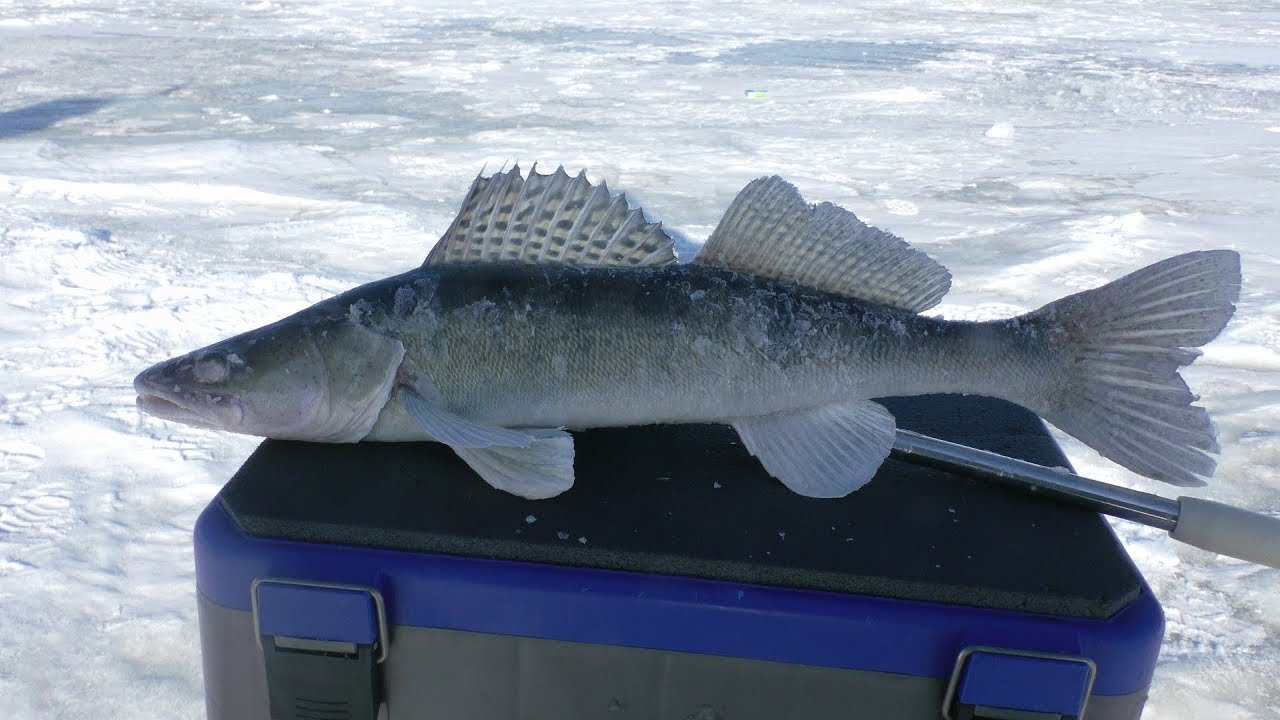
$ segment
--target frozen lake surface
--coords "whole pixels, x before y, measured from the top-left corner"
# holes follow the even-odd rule
[[[0,718],[204,717],[190,537],[194,519],[258,441],[139,417],[130,383],[135,373],[154,362],[267,322],[353,285],[415,267],[447,224],[476,172],[516,161],[586,169],[672,228],[690,251],[708,235],[735,192],[755,176],[781,173],[813,201],[831,200],[908,239],[952,270],[955,287],[937,311],[950,318],[983,319],[1018,313],[1186,250],[1228,246],[1242,253],[1245,281],[1237,318],[1185,374],[1219,424],[1223,453],[1213,484],[1193,494],[1280,515],[1280,4],[1236,2],[933,3],[683,2],[402,3],[20,0],[0,5],[0,598]],[[1180,546],[1158,531],[1120,522],[1115,527],[1166,609],[1168,630],[1146,718],[1280,718],[1280,573]],[[1065,436],[1062,444],[1082,475],[1168,495],[1177,490],[1131,475]]]

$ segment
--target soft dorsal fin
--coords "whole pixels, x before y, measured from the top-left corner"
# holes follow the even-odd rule
[[[641,208],[631,208],[624,195],[610,195],[606,184],[592,185],[581,172],[571,179],[562,166],[550,175],[537,174],[536,165],[525,179],[518,166],[487,178],[477,177],[464,200],[461,211],[427,257],[424,264],[490,262],[562,263],[590,266],[628,266],[661,265],[675,262],[674,242],[658,223],[648,223]]]
[[[895,235],[862,223],[853,213],[833,204],[808,205],[794,186],[777,176],[753,180],[738,194],[714,232],[694,259],[693,263],[787,281],[837,294],[919,312],[937,304],[950,287],[950,274],[945,268]]]

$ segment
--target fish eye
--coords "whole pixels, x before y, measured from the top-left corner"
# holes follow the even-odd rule
[[[207,384],[221,383],[228,379],[230,374],[230,367],[226,358],[218,353],[208,353],[196,359],[193,368],[193,375],[196,381]]]

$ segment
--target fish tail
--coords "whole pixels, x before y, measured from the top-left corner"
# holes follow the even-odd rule
[[[1218,447],[1215,428],[1205,408],[1193,404],[1197,399],[1178,372],[1201,354],[1196,348],[1215,338],[1231,318],[1241,288],[1239,254],[1229,250],[1190,252],[1158,262],[1099,288],[1064,298],[1035,311],[1031,317],[1050,328],[1062,343],[1064,370],[1048,380],[1052,385],[1040,414],[1047,420],[1120,465],[1148,477],[1181,486],[1202,486],[1215,469]]]

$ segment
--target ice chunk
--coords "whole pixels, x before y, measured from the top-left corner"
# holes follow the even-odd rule
[[[998,122],[993,125],[984,133],[986,137],[1000,139],[1009,139],[1014,137],[1015,133],[1015,128],[1011,123],[1005,122]]]

